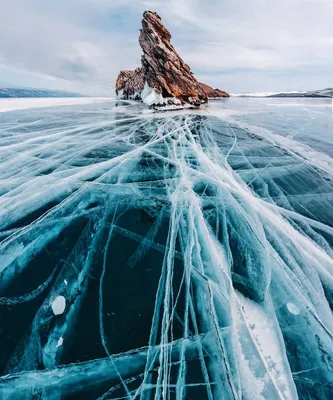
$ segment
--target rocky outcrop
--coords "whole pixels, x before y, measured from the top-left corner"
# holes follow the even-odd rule
[[[144,88],[145,82],[144,74],[142,68],[136,68],[134,71],[130,70],[125,70],[121,71],[117,79],[116,84],[116,92],[117,96],[123,99],[141,100],[141,94]]]
[[[207,97],[200,87],[199,83],[195,78],[192,73],[189,66],[180,57],[171,43],[171,34],[162,24],[160,16],[154,12],[146,11],[143,16],[142,27],[140,34],[139,42],[143,51],[142,64],[146,81],[149,87],[154,88],[155,92],[170,100],[173,98],[177,99],[183,104],[188,103],[194,106],[200,106],[201,103],[207,102]]]
[[[203,83],[199,83],[202,90],[204,91],[208,98],[217,98],[226,97],[230,97],[230,95],[226,92],[219,89],[214,89],[208,85],[207,85]]]
[[[160,16],[156,13],[151,11],[147,11],[143,14],[142,27],[139,38],[139,42],[143,51],[142,60],[142,68],[138,68],[133,71],[121,71],[116,82],[116,92],[119,97],[126,99],[141,99],[147,104],[151,106],[165,106],[192,107],[196,108],[208,101],[208,97],[228,97],[226,92],[213,89],[207,85],[198,82],[191,71],[189,66],[180,57],[171,43],[171,34],[163,25]]]

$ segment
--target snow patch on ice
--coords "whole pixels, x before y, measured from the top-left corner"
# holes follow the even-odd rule
[[[57,348],[62,346],[63,342],[64,341],[62,337],[60,337],[58,341],[56,346]]]
[[[288,302],[287,305],[287,307],[290,313],[292,313],[294,315],[298,315],[300,314],[300,310],[294,303]]]
[[[62,315],[66,307],[66,300],[64,296],[57,296],[52,303],[51,307],[54,314],[55,315]]]

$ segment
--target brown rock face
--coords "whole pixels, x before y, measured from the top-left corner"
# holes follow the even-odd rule
[[[122,98],[125,99],[141,100],[141,93],[144,87],[145,80],[143,70],[142,68],[136,68],[134,71],[130,70],[125,70],[121,71],[117,79],[116,84],[116,95]]]
[[[199,83],[195,78],[192,73],[189,66],[182,60],[171,43],[171,35],[168,30],[164,27],[158,14],[147,10],[143,15],[142,28],[139,39],[139,42],[143,51],[142,62],[145,78],[149,86],[155,89],[156,93],[161,93],[163,97],[173,97],[179,99],[182,104],[189,103],[195,106],[200,106],[200,104],[207,101],[207,97],[200,87]]]
[[[153,106],[170,105],[197,107],[208,101],[208,97],[229,97],[227,93],[198,82],[192,73],[189,66],[180,57],[171,43],[171,33],[162,25],[161,18],[157,13],[150,11],[146,11],[143,15],[142,24],[142,28],[140,32],[139,41],[141,47],[143,51],[142,60],[142,68],[138,68],[133,71],[121,71],[116,82],[116,92],[119,97],[126,99],[141,99],[146,103]]]
[[[202,90],[204,91],[208,98],[215,98],[226,97],[230,97],[230,95],[226,92],[219,89],[214,89],[208,85],[207,85],[203,83],[199,83]]]

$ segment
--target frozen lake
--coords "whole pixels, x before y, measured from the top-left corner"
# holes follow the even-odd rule
[[[30,99],[0,100],[0,399],[193,399],[197,400],[246,399],[333,399],[333,120],[331,99],[265,99],[233,98],[213,101],[198,111],[154,112],[137,103],[107,99]]]

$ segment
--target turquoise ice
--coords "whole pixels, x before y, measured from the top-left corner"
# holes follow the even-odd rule
[[[215,101],[198,111],[154,112],[131,102],[108,102],[6,112],[0,115],[0,241],[0,397],[6,399],[185,399],[331,399],[333,383],[333,317],[333,122],[330,100],[260,99],[231,99]]]

